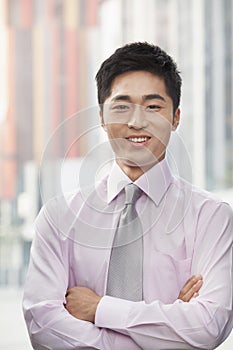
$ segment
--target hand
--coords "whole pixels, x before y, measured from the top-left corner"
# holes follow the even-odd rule
[[[76,286],[67,290],[66,297],[66,304],[65,306],[68,312],[73,316],[81,320],[89,321],[90,322],[94,323],[95,315],[97,307],[98,304],[101,298],[100,296],[90,289],[85,287],[80,287]]]
[[[203,277],[200,275],[196,276],[192,276],[186,283],[180,292],[178,298],[185,302],[189,302],[191,299],[196,297],[199,295],[199,291],[203,284]]]

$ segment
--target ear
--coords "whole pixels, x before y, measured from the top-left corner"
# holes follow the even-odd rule
[[[103,110],[101,109],[100,108],[99,113],[101,124],[102,128],[103,126],[104,131],[106,131],[106,126],[104,122],[103,115]]]
[[[179,124],[180,120],[180,108],[177,108],[177,110],[175,112],[173,119],[172,131],[175,131],[177,128]]]

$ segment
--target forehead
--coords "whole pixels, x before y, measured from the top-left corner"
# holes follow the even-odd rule
[[[130,71],[132,72],[127,72],[120,75],[115,78],[112,83],[111,88],[111,93],[109,97],[111,97],[117,94],[122,93],[130,95],[143,95],[147,94],[158,93],[162,94],[166,96],[166,88],[165,84],[164,79],[159,76],[146,71]]]

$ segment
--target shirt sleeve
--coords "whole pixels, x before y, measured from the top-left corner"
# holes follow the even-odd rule
[[[162,350],[177,349],[213,349],[225,340],[232,328],[232,252],[233,226],[233,217],[231,208],[225,203],[215,206],[209,202],[200,210],[192,259],[192,274],[202,274],[204,283],[200,291],[200,296],[187,303],[177,299],[173,304],[165,304],[157,300],[149,304],[143,302],[133,302],[107,296],[103,297],[97,308],[95,323],[98,327],[108,328],[129,336],[143,349],[149,350],[158,349]]]
[[[66,290],[68,285],[69,267],[66,263],[68,253],[65,247],[65,243],[59,238],[59,234],[56,230],[50,216],[45,208],[43,208],[37,219],[35,227],[35,235],[32,246],[30,263],[26,280],[23,302],[24,315],[32,345],[34,349],[40,350],[98,349],[105,350],[114,349],[116,350],[121,349],[139,350],[140,348],[131,338],[123,334],[118,333],[108,329],[101,329],[92,323],[76,319],[64,308]]]

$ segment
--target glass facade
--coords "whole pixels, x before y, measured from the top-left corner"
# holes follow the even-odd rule
[[[72,171],[73,164],[79,164],[97,140],[101,140],[103,136],[97,130],[78,140],[78,135],[92,126],[93,121],[98,125],[98,112],[94,77],[100,63],[119,46],[129,42],[142,40],[158,44],[172,55],[178,63],[183,80],[181,108],[181,123],[176,137],[171,140],[170,155],[175,161],[181,176],[209,190],[218,191],[223,190],[227,200],[233,203],[233,106],[233,57],[232,53],[233,31],[232,19],[233,15],[232,0],[149,0],[145,3],[139,0],[81,0],[33,0],[25,0],[13,1],[1,0],[1,27],[0,46],[4,53],[0,60],[0,69],[3,78],[0,83],[1,104],[0,127],[0,162],[1,166],[0,181],[0,228],[1,250],[13,236],[22,252],[18,256],[19,265],[25,266],[24,256],[27,243],[33,236],[29,233],[32,223],[42,204],[41,191],[48,193],[47,198],[58,192],[60,179],[57,175],[60,171],[60,164],[65,158],[66,162],[64,169]],[[6,249],[0,259],[0,286],[9,283],[7,276],[9,268],[4,259]],[[81,118],[70,120],[71,116],[84,108],[90,109]],[[48,165],[41,170],[41,163],[45,158]],[[55,134],[51,148],[46,147]],[[21,283],[22,277],[18,277],[15,283]]]
[[[11,309],[13,297],[8,292],[9,288],[22,288],[27,268],[33,232],[32,228],[33,222],[44,201],[64,190],[76,185],[79,169],[89,151],[98,171],[106,172],[105,168],[99,170],[97,153],[93,151],[98,144],[103,144],[105,139],[98,126],[98,110],[94,77],[101,62],[120,46],[131,41],[148,41],[160,46],[173,56],[181,72],[183,83],[181,106],[181,124],[171,140],[169,152],[171,163],[180,175],[197,185],[216,192],[233,206],[233,0],[25,0],[0,0],[0,170],[0,289],[3,293],[5,306],[3,334],[0,340],[0,348],[15,349],[30,349],[25,330],[20,327],[22,320],[14,328],[19,330],[14,345],[10,348],[10,336],[4,331],[7,327],[12,328],[12,319],[16,320],[16,306]],[[232,339],[222,345],[220,349],[232,349]],[[87,168],[86,181],[93,176]],[[10,315],[6,321],[5,314]]]

